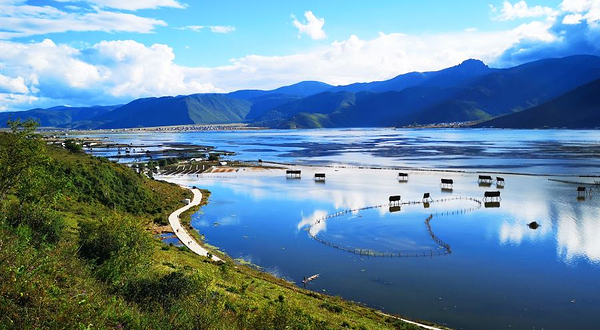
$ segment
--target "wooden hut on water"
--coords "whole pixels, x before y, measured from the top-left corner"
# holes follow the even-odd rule
[[[578,198],[585,198],[588,193],[588,189],[584,186],[579,186],[577,189]]]
[[[286,170],[286,176],[287,178],[291,178],[300,179],[301,177],[301,170]]]
[[[400,205],[401,203],[401,196],[399,195],[391,195],[393,196],[389,196],[389,204],[392,205]]]
[[[493,180],[491,176],[487,175],[479,175],[478,179],[478,183],[480,184],[484,184],[491,185],[493,182]]]
[[[430,193],[424,193],[422,200],[422,201],[425,205],[426,202],[428,204],[433,201],[433,200],[430,195]]]
[[[503,188],[505,184],[505,179],[502,177],[496,177],[496,186],[499,188]]]
[[[484,202],[490,201],[494,201],[499,202],[501,199],[500,195],[500,191],[486,191],[484,194]]]
[[[442,177],[441,182],[441,184],[440,185],[443,190],[452,190],[453,188],[453,179],[443,179]]]
[[[398,175],[398,181],[401,182],[408,182],[408,173],[404,173],[400,172]]]
[[[315,173],[314,176],[314,180],[317,182],[325,182],[325,173]]]

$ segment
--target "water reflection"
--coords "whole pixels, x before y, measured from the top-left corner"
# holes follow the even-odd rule
[[[458,328],[472,329],[483,328],[541,328],[539,320],[564,325],[565,315],[555,312],[564,302],[587,295],[592,281],[597,279],[596,265],[600,260],[600,224],[596,216],[599,204],[595,201],[576,202],[572,185],[552,182],[543,177],[505,176],[511,182],[502,191],[502,208],[480,208],[473,212],[451,212],[467,207],[464,200],[442,203],[432,202],[426,210],[420,205],[403,205],[401,210],[388,206],[389,196],[401,196],[402,201],[422,201],[424,191],[437,190],[441,177],[453,178],[453,193],[431,196],[434,200],[465,196],[482,199],[488,188],[478,187],[477,174],[461,173],[410,172],[410,182],[398,184],[397,172],[385,170],[314,168],[302,168],[303,180],[286,180],[283,170],[240,171],[236,178],[178,178],[179,182],[212,190],[211,201],[193,223],[207,238],[210,244],[221,247],[234,258],[251,256],[256,263],[298,283],[305,274],[319,273],[323,275],[311,287],[411,316],[446,322]],[[532,305],[544,310],[537,319],[516,320],[514,309],[531,310]],[[325,219],[329,214],[383,204],[385,206]],[[478,322],[481,301],[487,301],[492,306],[484,321]],[[312,175],[316,172],[327,173],[327,185],[315,184]],[[574,305],[575,314],[591,316],[586,310]],[[397,257],[428,255],[425,259],[398,259]],[[498,317],[498,326],[489,327],[489,319]],[[391,283],[383,289],[373,279]],[[535,221],[541,225],[536,230],[530,229],[529,224]],[[386,257],[372,261],[377,252]],[[449,215],[431,218],[427,216],[437,213]],[[434,254],[448,256],[430,260]],[[600,295],[600,290],[593,289],[590,294]],[[439,309],[431,310],[432,304],[440,304]],[[537,279],[533,284],[523,276]],[[437,300],[443,295],[444,305]],[[404,295],[412,299],[397,299]]]
[[[317,210],[310,215],[306,217],[302,217],[302,220],[298,223],[297,228],[299,230],[303,229],[304,227],[308,226],[309,235],[314,236],[318,235],[322,231],[326,231],[326,220],[324,219],[327,215],[327,212],[324,210]]]
[[[578,258],[584,258],[589,261],[595,263],[600,262],[600,222],[598,216],[598,210],[587,207],[580,207],[577,205],[574,207],[566,207],[557,212],[556,216],[558,221],[556,236],[557,242],[557,252],[561,258],[567,262],[572,262]]]

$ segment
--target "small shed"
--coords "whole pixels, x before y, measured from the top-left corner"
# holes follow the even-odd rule
[[[407,182],[408,180],[408,173],[405,173],[402,172],[398,173],[398,181],[403,182]]]
[[[301,178],[301,170],[286,170],[286,177],[289,178],[297,178],[297,179]]]

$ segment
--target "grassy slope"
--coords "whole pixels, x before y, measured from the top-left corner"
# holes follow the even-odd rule
[[[545,103],[517,113],[506,115],[481,123],[477,127],[520,128],[524,128],[529,129],[533,128],[556,127],[560,128],[564,127],[573,129],[592,128],[600,127],[600,80],[595,80],[559,97]]]
[[[157,329],[161,328],[252,329],[278,329],[283,327],[313,329],[417,329],[415,327],[381,315],[375,311],[340,299],[301,289],[292,284],[247,266],[237,265],[228,260],[227,264],[215,264],[184,249],[166,246],[157,239],[151,241],[151,257],[145,266],[130,276],[137,279],[151,279],[149,289],[163,291],[132,295],[124,294],[128,287],[125,283],[110,283],[99,278],[97,268],[78,254],[81,248],[77,239],[83,223],[100,221],[103,217],[127,218],[147,229],[144,235],[151,236],[150,229],[158,219],[178,208],[183,197],[189,196],[189,192],[171,184],[144,179],[126,167],[84,155],[77,155],[54,149],[50,153],[54,161],[55,176],[65,175],[75,179],[64,193],[65,197],[57,209],[68,226],[59,244],[51,245],[32,242],[26,228],[0,227],[0,286],[0,328],[118,328]],[[177,283],[191,283],[189,279],[200,279],[194,289],[173,287]],[[172,283],[167,288],[161,283]],[[178,279],[169,282],[163,279]]]

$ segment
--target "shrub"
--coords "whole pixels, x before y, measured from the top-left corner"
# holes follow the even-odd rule
[[[83,258],[91,261],[97,268],[97,275],[100,279],[113,284],[123,284],[126,278],[148,264],[152,246],[151,238],[140,224],[128,217],[119,218],[113,215],[108,217],[80,222],[79,234],[80,254]]]

